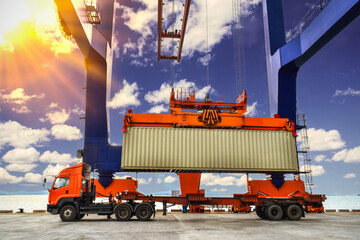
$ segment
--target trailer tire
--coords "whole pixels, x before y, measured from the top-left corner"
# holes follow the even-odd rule
[[[257,206],[255,207],[255,211],[258,217],[260,217],[262,219],[267,219],[264,211],[262,208],[263,207]]]
[[[151,206],[148,204],[140,204],[136,209],[136,216],[138,220],[143,221],[148,221],[151,217],[153,215],[153,211]]]
[[[119,221],[128,221],[132,216],[132,211],[129,205],[127,204],[121,204],[116,208],[115,213],[116,219]]]
[[[72,205],[66,205],[61,208],[60,215],[61,220],[65,222],[73,221],[75,220],[77,215],[75,207]]]
[[[300,207],[297,205],[293,204],[289,206],[288,207],[286,211],[288,219],[294,221],[300,220],[302,216],[302,211]]]
[[[277,221],[281,220],[283,216],[283,212],[282,208],[278,205],[276,204],[275,204],[268,206],[266,209],[266,215],[269,220]]]

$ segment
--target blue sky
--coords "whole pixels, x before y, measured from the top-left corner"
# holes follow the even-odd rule
[[[14,23],[0,28],[0,191],[25,191],[34,192],[42,190],[41,179],[44,175],[55,174],[66,166],[77,163],[74,152],[83,146],[83,127],[78,118],[82,116],[84,73],[83,57],[73,42],[62,38],[56,22],[52,3],[43,0],[31,5],[25,0],[15,0],[15,6],[23,5],[21,17],[14,20],[10,10],[0,14],[1,22]],[[360,116],[360,66],[359,62],[360,50],[360,19],[356,19],[300,69],[297,82],[298,102],[301,111],[306,113],[315,185],[313,192],[331,194],[360,194],[359,180],[360,146],[358,120]],[[127,109],[132,109],[136,112],[166,112],[171,76],[170,61],[157,62],[156,41],[157,1],[126,0],[116,6],[116,47],[114,56],[111,98],[109,103],[111,119],[111,144],[122,144],[122,118]],[[232,13],[232,2],[215,1],[209,1],[208,11],[210,60],[209,65],[210,87],[206,81],[206,40],[204,3],[197,1],[192,5],[186,34],[182,61],[174,67],[174,80],[177,86],[196,86],[199,98],[211,87],[211,99],[234,103],[240,90],[236,88],[233,33],[231,29]],[[269,109],[261,0],[247,1],[243,0],[241,22],[244,45],[245,85],[248,96],[249,115],[257,117],[269,117]],[[208,195],[232,195],[232,193],[245,192],[245,177],[240,174],[204,174],[201,187],[206,189]],[[180,188],[176,174],[139,173],[140,191],[147,193],[161,193]],[[284,4],[286,31],[292,29],[308,11],[313,1],[286,0]],[[1,9],[11,9],[11,3],[1,3]],[[255,179],[262,179],[264,175],[250,175]],[[120,177],[136,174],[121,173]]]

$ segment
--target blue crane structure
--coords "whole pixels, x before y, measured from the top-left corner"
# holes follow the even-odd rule
[[[85,59],[86,79],[86,98],[85,121],[84,148],[80,152],[84,162],[90,164],[92,169],[96,169],[99,175],[99,181],[105,188],[112,182],[113,174],[121,171],[121,146],[113,146],[109,144],[109,119],[106,105],[110,90],[112,67],[112,59],[114,24],[115,0],[99,0],[95,1],[85,0],[54,0],[57,6],[60,23],[64,33],[74,38]],[[296,76],[299,69],[304,63],[360,14],[360,0],[332,0],[328,5],[305,30],[297,37],[286,44],[282,4],[282,0],[263,0],[263,5],[269,90],[271,109],[271,114],[279,114],[284,118],[289,118],[295,122],[296,104]],[[282,181],[284,176],[280,174],[277,178]],[[101,5],[101,16],[98,10]]]
[[[284,24],[283,4],[282,0],[263,0],[263,17],[264,25],[267,69],[270,107],[270,112],[271,116],[278,114],[284,118],[288,118],[296,123],[296,84],[297,74],[301,66],[306,62],[332,39],[355,19],[360,15],[360,0],[318,0],[312,8],[317,8],[318,14],[311,23],[307,21],[301,23],[297,26],[296,37],[288,36],[292,38],[287,42]]]
[[[265,41],[267,69],[270,109],[270,116],[277,114],[283,118],[288,118],[296,124],[296,84],[297,74],[301,66],[306,62],[332,39],[355,19],[360,15],[360,0],[319,0],[312,6],[312,15],[319,14],[310,22],[306,14],[304,22],[300,22],[295,31],[295,37],[291,31],[287,40],[284,21],[283,4],[283,0],[262,0]],[[284,183],[284,174],[271,173],[271,177],[274,184],[279,187]]]

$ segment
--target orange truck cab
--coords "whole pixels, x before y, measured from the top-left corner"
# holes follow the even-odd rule
[[[47,208],[47,212],[54,214],[60,214],[60,218],[64,221],[71,221],[83,218],[87,214],[110,215],[114,214],[118,220],[127,220],[135,214],[139,220],[149,220],[152,215],[155,214],[155,203],[151,202],[135,203],[137,202],[124,203],[120,200],[116,202],[113,194],[118,194],[127,191],[136,192],[137,188],[137,181],[130,178],[126,179],[114,179],[112,184],[105,188],[100,185],[98,181],[94,179],[90,179],[91,173],[91,166],[83,162],[74,166],[68,167],[61,171],[55,179],[49,192],[49,196]],[[96,196],[101,197],[106,197],[110,200],[105,203],[94,203]]]

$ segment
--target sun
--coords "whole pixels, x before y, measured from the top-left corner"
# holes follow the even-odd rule
[[[12,29],[22,21],[27,20],[29,16],[29,11],[28,4],[23,0],[13,0],[9,1],[2,1],[0,4],[0,32],[4,33],[4,32],[12,30]]]
[[[27,41],[27,38],[32,37],[37,37],[50,44],[51,50],[57,55],[60,53],[71,53],[76,47],[75,43],[67,40],[63,38],[57,20],[55,6],[52,0],[13,0],[9,1],[0,1],[0,50],[11,52],[15,51],[14,42]],[[23,29],[24,24],[36,30],[32,32],[28,29]],[[35,36],[29,36],[30,33]]]

